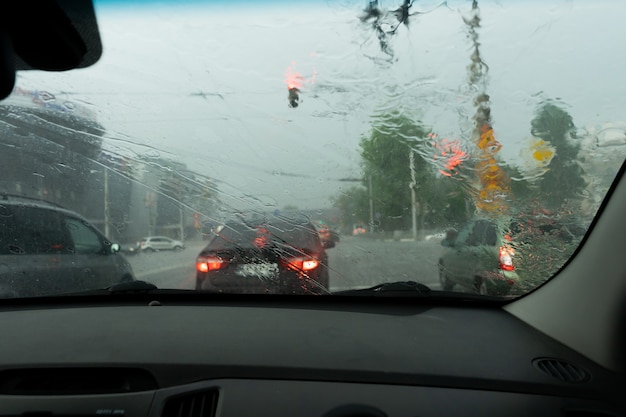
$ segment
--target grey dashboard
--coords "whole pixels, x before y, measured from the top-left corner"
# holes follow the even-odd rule
[[[196,303],[132,301],[118,304],[12,305],[0,310],[0,415],[101,415],[206,417],[251,415],[358,416],[504,415],[621,415],[625,413],[626,378],[601,367],[503,311],[498,305],[433,304],[410,301],[378,302],[349,300],[331,301],[324,296],[320,302],[301,299],[274,302],[246,300]]]

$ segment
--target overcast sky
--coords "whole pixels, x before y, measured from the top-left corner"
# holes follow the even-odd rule
[[[163,2],[158,8],[98,1],[97,8],[104,49],[101,61],[93,67],[71,73],[47,74],[36,72],[19,75],[19,87],[45,90],[92,107],[107,130],[107,146],[118,150],[173,157],[187,164],[189,168],[216,179],[228,205],[280,207],[290,203],[304,209],[328,206],[330,196],[353,184],[336,180],[360,177],[358,142],[369,131],[373,113],[399,108],[444,137],[467,138],[473,93],[467,89],[467,67],[472,50],[461,15],[469,15],[471,1],[454,1],[427,14],[417,15],[387,39],[394,55],[384,54],[371,26],[358,20],[367,1],[339,0],[264,4],[239,2],[202,6],[192,2],[189,7],[173,6]],[[536,1],[480,1],[482,26],[479,30],[483,60],[490,66],[487,90],[491,97],[493,124],[502,147],[502,159],[519,162],[528,146],[529,126],[538,103],[546,99],[559,99],[580,127],[625,120],[626,27],[623,23],[626,1]],[[300,107],[289,108],[285,80],[287,71],[297,72],[303,76]],[[433,10],[437,1],[415,1],[412,12]],[[382,8],[393,9],[400,2],[381,1]]]

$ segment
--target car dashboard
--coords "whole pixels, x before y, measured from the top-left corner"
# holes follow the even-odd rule
[[[0,321],[4,342],[0,344],[0,416],[89,416],[96,415],[205,417],[297,415],[314,417],[395,416],[467,416],[512,415],[601,416],[623,415],[626,411],[626,377],[606,369],[547,336],[502,309],[500,302],[458,301],[432,303],[400,299],[355,300],[351,297],[220,297],[191,301],[144,296],[112,305],[81,302],[47,305],[43,315],[40,305],[17,303],[3,308]]]

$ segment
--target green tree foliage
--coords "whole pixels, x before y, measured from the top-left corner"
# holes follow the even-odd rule
[[[422,138],[428,133],[425,128],[415,123],[403,115],[395,114],[379,116],[375,121],[370,136],[362,139],[360,143],[363,168],[367,188],[371,182],[374,205],[374,210],[381,230],[396,230],[409,229],[411,222],[411,196],[409,186],[411,182],[410,174],[409,155],[411,151],[411,144]],[[415,158],[416,179],[418,194],[422,194],[426,176],[430,176],[428,169],[424,169],[426,162],[419,158]]]
[[[580,145],[574,142],[575,136],[575,128],[572,117],[563,108],[551,101],[547,101],[540,105],[535,118],[531,121],[531,132],[534,136],[549,142],[557,149],[550,163],[548,171],[544,174],[539,186],[539,190],[542,202],[548,209],[558,209],[570,202],[579,198],[586,185],[581,166],[577,163]]]
[[[377,231],[411,230],[412,226],[412,210],[410,153],[414,152],[414,160],[417,225],[419,230],[426,228],[456,227],[464,223],[473,211],[462,181],[439,174],[439,169],[431,160],[432,150],[425,139],[430,131],[419,122],[415,122],[405,115],[397,112],[375,116],[370,133],[362,138],[360,143],[363,173],[362,186],[351,187],[332,199],[333,206],[341,210],[343,227],[349,227],[356,223],[370,224],[370,183],[375,227]]]
[[[369,198],[367,190],[360,186],[353,186],[341,192],[336,196],[331,199],[332,206],[340,210],[340,228],[345,231],[350,232],[354,224],[367,224],[369,220]]]
[[[469,218],[475,209],[461,181],[447,177],[435,177],[428,184],[428,201],[426,209],[422,211],[423,220],[421,223],[423,227],[431,229],[454,228],[460,228]]]
[[[400,113],[390,113],[376,117],[369,137],[362,138],[360,145],[365,180],[364,184],[367,188],[371,177],[374,211],[378,214],[379,228],[383,230],[409,230],[412,226],[412,217],[410,152],[414,152],[415,186],[419,229],[426,227],[438,227],[460,222],[467,218],[467,210],[463,188],[453,179],[441,177],[436,167],[424,155],[429,155],[424,139],[429,132],[428,128]]]

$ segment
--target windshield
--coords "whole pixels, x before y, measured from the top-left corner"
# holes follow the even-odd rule
[[[520,297],[553,277],[576,251],[624,161],[626,153],[626,85],[623,81],[626,3],[610,1],[429,1],[378,0],[233,2],[111,1],[94,2],[104,53],[94,66],[67,72],[19,71],[13,93],[0,103],[0,291],[3,297],[28,297],[106,288],[122,281],[143,280],[162,288],[227,293],[330,294],[401,281],[415,281],[438,293],[459,292],[502,297]]]

